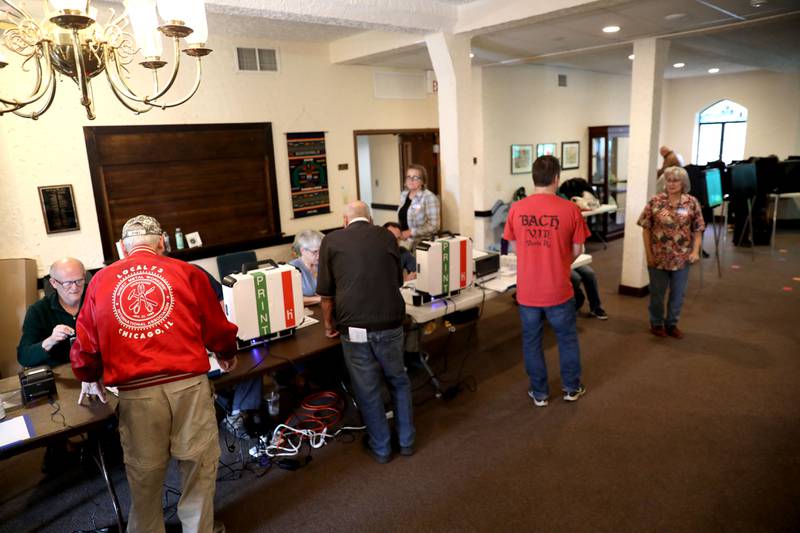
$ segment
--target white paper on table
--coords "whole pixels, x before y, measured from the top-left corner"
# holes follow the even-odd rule
[[[320,321],[316,319],[309,316],[306,316],[302,324],[298,325],[296,329],[301,329],[310,326],[319,322]]]
[[[31,435],[26,419],[28,419],[27,415],[24,415],[0,422],[0,448],[4,447],[8,445],[29,439]]]

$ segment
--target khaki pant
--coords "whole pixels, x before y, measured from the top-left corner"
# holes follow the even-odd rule
[[[131,498],[128,531],[134,533],[161,533],[165,532],[162,505],[163,484],[168,462],[171,456],[178,459],[182,483],[182,495],[176,509],[185,532],[211,533],[213,526],[213,504],[218,460],[220,456],[217,427],[214,410],[212,389],[207,377],[204,375],[130,391],[119,391],[119,428]]]

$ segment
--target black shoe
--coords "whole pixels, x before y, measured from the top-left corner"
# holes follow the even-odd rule
[[[703,258],[708,258],[711,256],[704,250],[701,251],[702,257]]]
[[[408,456],[412,456],[415,452],[414,446],[413,445],[411,446],[404,446],[406,447],[401,446],[399,450],[400,455],[408,457]]]
[[[364,448],[367,453],[379,464],[386,464],[392,460],[391,454],[385,455],[379,454],[373,450],[369,444],[369,435],[364,435],[362,442]]]
[[[600,307],[599,307],[590,311],[590,315],[601,320],[607,320],[608,316],[606,312]]]

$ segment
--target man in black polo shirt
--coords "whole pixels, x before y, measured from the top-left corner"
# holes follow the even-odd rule
[[[56,291],[33,304],[27,311],[23,324],[23,331],[17,350],[18,363],[25,367],[44,365],[52,367],[69,362],[70,340],[75,334],[75,322],[82,303],[86,283],[84,266],[79,260],[72,258],[65,258],[51,264],[49,282]]]
[[[72,258],[64,258],[53,263],[50,268],[48,281],[55,291],[28,307],[22,328],[22,334],[17,350],[18,363],[24,367],[44,365],[53,367],[70,362],[69,353],[75,334],[76,318],[81,307],[86,286],[86,274],[84,266],[79,260]],[[47,447],[42,466],[43,474],[56,474],[76,464],[79,458],[77,451],[70,451],[66,438],[49,443]]]
[[[376,461],[382,464],[391,460],[390,432],[382,400],[380,383],[384,378],[392,396],[401,455],[412,455],[414,451],[415,430],[413,425],[410,383],[403,364],[403,347],[404,337],[402,325],[405,314],[405,305],[399,290],[403,282],[403,278],[396,238],[387,230],[372,224],[368,208],[365,203],[358,201],[345,206],[344,229],[330,233],[323,239],[320,251],[317,292],[322,298],[321,304],[326,335],[330,337],[341,336],[345,361],[350,375],[354,393],[369,435],[368,444],[370,453]]]

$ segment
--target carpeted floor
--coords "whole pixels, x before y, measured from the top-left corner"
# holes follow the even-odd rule
[[[449,382],[463,381],[466,389],[449,401],[435,400],[421,373],[414,373],[418,453],[380,466],[362,451],[359,438],[332,443],[313,453],[313,461],[295,472],[278,469],[242,473],[241,478],[218,482],[216,513],[229,532],[270,531],[656,531],[800,531],[800,412],[794,398],[800,376],[800,232],[780,231],[777,251],[724,248],[721,280],[711,259],[702,260],[702,288],[699,268],[694,268],[681,322],[686,339],[657,339],[647,332],[646,299],[617,296],[622,252],[621,241],[591,248],[609,321],[579,318],[586,397],[571,405],[554,396],[547,408],[535,408],[526,396],[527,382],[521,362],[519,319],[508,296],[487,303],[477,329],[462,328],[450,338],[441,330],[430,344],[435,365]],[[73,472],[52,481],[36,475],[42,454],[32,453],[1,463],[0,526],[1,531],[72,531],[111,523],[112,516],[101,480]],[[552,394],[560,390],[555,340],[549,332],[546,341]],[[113,473],[126,511],[128,494],[121,467]]]

